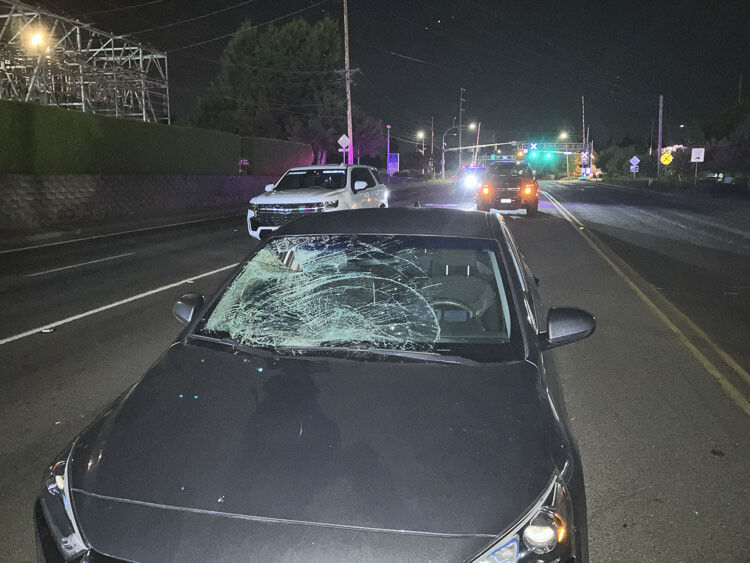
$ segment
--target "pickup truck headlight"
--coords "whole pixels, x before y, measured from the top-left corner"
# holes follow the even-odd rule
[[[566,561],[575,553],[572,538],[573,523],[572,518],[572,506],[567,489],[559,474],[542,495],[542,500],[534,505],[507,534],[505,534],[488,549],[474,559],[474,563],[513,563],[528,562],[538,563],[558,561]]]
[[[257,204],[250,202],[248,205],[248,216],[251,217],[255,216],[257,212]]]
[[[39,496],[39,501],[43,516],[52,537],[60,553],[65,561],[69,561],[81,556],[88,549],[77,526],[71,501],[68,468],[72,449],[72,445],[54,459],[50,466]]]
[[[330,200],[332,201],[328,201],[324,202],[324,208],[327,209],[332,209],[337,208],[339,204],[339,200]]]

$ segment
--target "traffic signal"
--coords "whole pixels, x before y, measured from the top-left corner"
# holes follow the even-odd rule
[[[552,154],[548,152],[547,154],[546,152],[545,158],[550,159],[552,158]]]
[[[536,158],[538,155],[536,151],[533,151],[529,153],[529,158]]]

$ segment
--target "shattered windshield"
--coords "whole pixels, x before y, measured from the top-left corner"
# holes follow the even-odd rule
[[[316,235],[288,237],[272,240],[247,263],[223,294],[214,308],[198,326],[198,333],[205,336],[224,337],[247,346],[268,348],[341,347],[366,344],[372,349],[420,351],[465,357],[481,361],[504,361],[517,358],[523,346],[499,257],[489,241],[410,236]]]
[[[291,170],[281,179],[275,187],[275,190],[289,190],[309,188],[342,189],[346,186],[346,169],[334,169],[328,170],[316,169],[310,170]]]

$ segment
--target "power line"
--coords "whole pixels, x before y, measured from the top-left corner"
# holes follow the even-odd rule
[[[128,33],[134,35],[168,28],[195,21],[209,17],[244,6],[245,5],[255,2],[257,0],[245,0],[245,1],[207,13],[197,16],[180,20],[166,24],[149,28],[131,32]]]
[[[115,12],[128,10],[160,3],[161,3],[165,0],[151,0],[151,1],[133,5],[129,6],[108,9],[89,12],[76,15],[75,17],[81,17]]]
[[[219,60],[194,54],[178,53],[176,55],[192,59],[198,59],[210,63],[218,65],[228,65],[255,70],[259,70],[264,71],[281,74],[293,74],[316,75],[334,74],[343,71],[335,70],[329,70],[313,71],[299,70],[281,69],[251,65],[243,62],[236,62],[225,60]],[[170,54],[174,52],[170,50]]]
[[[253,30],[258,28],[298,14],[309,10],[327,2],[331,0],[321,0],[307,7],[297,10],[251,27],[241,29],[232,33],[226,34],[202,41],[169,50],[170,53],[185,50],[231,37],[237,34]]]

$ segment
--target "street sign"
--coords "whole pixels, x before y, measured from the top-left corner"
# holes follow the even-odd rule
[[[633,156],[630,160],[631,165],[636,166],[639,164],[640,160],[637,156]]]
[[[388,158],[387,166],[388,170],[388,174],[391,175],[394,173],[399,171],[399,153],[389,153]]]
[[[693,148],[691,152],[691,162],[704,162],[705,154],[705,148]]]
[[[343,134],[338,140],[338,144],[344,149],[346,149],[350,144],[350,140],[347,135]]]
[[[581,160],[583,164],[587,164],[588,162],[588,155],[586,152],[582,152],[581,155]]]
[[[639,172],[639,165],[637,164],[633,164],[632,166],[631,164],[630,171],[631,173],[635,173]]]
[[[672,154],[667,152],[668,153],[663,153],[660,158],[661,163],[664,165],[668,165],[673,161],[673,157]]]

